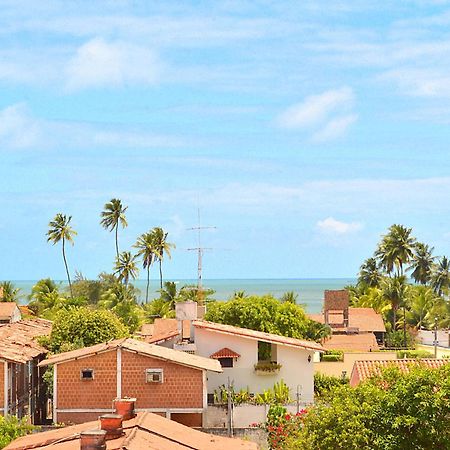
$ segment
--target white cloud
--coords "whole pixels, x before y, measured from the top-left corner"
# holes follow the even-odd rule
[[[339,89],[326,91],[321,94],[307,97],[303,102],[292,106],[285,111],[278,117],[277,122],[280,127],[292,129],[307,128],[323,122],[333,112],[339,111],[343,109],[348,110],[354,104],[354,95],[352,89],[348,87],[344,87]]]
[[[35,145],[39,140],[41,136],[39,122],[33,118],[25,104],[21,103],[9,106],[0,111],[0,142],[2,146],[13,148],[26,148]]]
[[[358,116],[354,114],[343,116],[332,119],[326,123],[324,127],[313,134],[311,138],[311,142],[316,143],[321,143],[333,140],[345,135],[350,126],[357,121]]]
[[[77,49],[76,54],[69,62],[66,69],[68,89],[78,89],[103,86],[116,86],[130,83],[153,84],[160,78],[161,64],[155,54],[146,48],[119,42],[107,42],[99,37],[89,41]]]
[[[322,232],[326,234],[344,235],[358,231],[362,229],[363,227],[362,223],[358,222],[344,222],[336,220],[332,216],[325,219],[317,222],[317,228]]]

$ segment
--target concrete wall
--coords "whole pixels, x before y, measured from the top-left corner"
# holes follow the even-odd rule
[[[417,338],[420,343],[424,345],[428,345],[432,346],[434,343],[435,335],[434,331],[420,330],[418,334]],[[450,331],[446,330],[438,330],[437,333],[438,346],[446,348],[450,348]]]
[[[258,360],[258,345],[256,340],[216,332],[199,328],[195,328],[195,339],[198,355],[207,357],[226,346],[241,355],[234,363],[234,368],[224,368],[222,374],[208,373],[208,393],[212,393],[222,384],[227,385],[228,377],[236,390],[248,388],[251,393],[260,393],[269,388],[282,379],[291,389],[291,397],[295,397],[297,386],[301,389],[302,401],[313,402],[313,378],[314,366],[312,362],[308,362],[308,356],[313,357],[313,352],[305,349],[277,345],[277,362],[283,365],[278,373],[272,373],[268,375],[256,375],[254,367]]]
[[[340,377],[345,370],[347,377],[350,377],[353,367],[355,361],[360,360],[372,361],[373,360],[393,360],[397,359],[396,352],[353,352],[344,354],[344,361],[340,362],[320,362],[314,363],[314,371],[326,375]]]

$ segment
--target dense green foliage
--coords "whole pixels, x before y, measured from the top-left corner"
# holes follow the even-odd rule
[[[425,350],[401,350],[396,352],[398,353],[396,354],[398,359],[413,359],[428,358],[432,358],[434,357],[433,353],[430,352]]]
[[[342,449],[405,450],[414,449],[421,450],[450,448],[450,363],[439,369],[427,369],[413,362],[409,373],[402,373],[396,368],[385,369],[382,375],[363,382],[355,388],[341,386],[332,390],[332,395],[327,396],[324,400],[318,400],[315,405],[309,408],[302,420],[302,424],[292,433],[284,448],[289,449],[316,450]]]
[[[84,307],[74,307],[67,310],[62,309],[55,316],[51,333],[49,337],[42,338],[42,342],[52,353],[57,353],[92,345],[114,339],[128,336],[129,331],[117,316],[113,312],[106,310],[97,310]]]
[[[311,320],[306,317],[304,310],[301,306],[288,302],[282,302],[270,295],[261,296],[236,297],[226,302],[213,302],[209,303],[206,315],[205,320],[271,333],[282,335],[295,338],[305,338],[315,340],[319,340],[329,334],[329,328]]]
[[[1,282],[0,283],[0,302],[18,302],[19,298],[20,289],[15,287],[13,283],[10,281],[3,281]]]
[[[355,307],[372,307],[378,312],[383,314],[388,331],[402,330],[402,334],[394,334],[390,336],[391,345],[395,347],[411,345],[411,340],[408,336],[407,329],[432,329],[436,322],[439,327],[445,328],[450,325],[450,303],[448,299],[450,284],[450,262],[445,256],[438,258],[432,254],[434,249],[428,245],[418,241],[412,234],[412,229],[404,226],[395,224],[390,227],[386,235],[382,236],[373,256],[369,258],[361,265],[357,285],[349,287],[351,295],[351,305]],[[414,283],[410,282],[406,276],[409,272]]]
[[[338,377],[325,375],[318,372],[314,373],[314,391],[316,396],[326,396],[336,387],[344,385],[348,385],[349,381],[348,377]]]
[[[19,419],[17,417],[9,415],[5,417],[0,416],[0,449],[5,447],[16,438],[23,436],[32,432],[36,428],[28,423],[28,418],[26,417]]]

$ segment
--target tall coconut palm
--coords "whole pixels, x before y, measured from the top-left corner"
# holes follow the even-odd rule
[[[378,287],[381,281],[382,277],[376,259],[372,257],[366,260],[360,267],[360,270],[358,280],[358,284],[364,285],[368,287]]]
[[[390,275],[396,267],[396,276],[403,276],[404,272],[403,267],[412,259],[416,240],[412,235],[412,229],[402,225],[394,224],[389,229],[387,234],[382,238],[375,255],[379,260],[381,266],[385,268],[386,272]]]
[[[120,199],[113,198],[109,202],[104,205],[104,209],[101,213],[102,220],[101,218],[100,224],[106,229],[110,231],[115,231],[115,235],[116,257],[119,258],[118,234],[118,230],[119,224],[124,228],[128,225],[125,215],[125,213],[128,207],[124,207]]]
[[[138,237],[137,241],[134,247],[138,249],[137,256],[142,258],[143,268],[147,270],[147,275],[146,298],[146,303],[148,303],[149,290],[150,280],[150,267],[154,262],[156,258],[154,242],[154,237],[151,232],[147,232]]]
[[[436,295],[432,288],[427,286],[409,286],[407,298],[408,308],[407,319],[409,323],[415,326],[419,329],[429,321],[431,309],[432,309],[437,299]]]
[[[114,274],[117,275],[119,281],[124,283],[127,286],[130,278],[136,279],[138,273],[138,269],[135,260],[136,256],[131,254],[128,250],[120,253],[116,260],[114,268]]]
[[[175,248],[174,244],[167,242],[168,233],[164,231],[161,227],[154,227],[151,233],[152,233],[153,239],[156,258],[159,262],[160,280],[160,287],[162,290],[163,286],[162,263],[166,254],[170,259],[171,255],[170,252],[171,248]]]
[[[438,262],[434,271],[432,277],[431,283],[434,290],[440,296],[444,295],[448,295],[450,284],[450,263],[449,259],[444,255]]]
[[[431,255],[434,249],[428,245],[423,243],[417,242],[415,245],[413,258],[410,266],[408,270],[412,270],[411,275],[415,282],[424,285],[431,281],[432,271],[434,267],[434,263],[435,257]]]
[[[382,292],[385,299],[390,302],[393,315],[392,325],[394,331],[396,328],[397,316],[397,312],[400,306],[404,306],[404,301],[406,289],[406,280],[404,276],[396,276],[392,278],[385,278],[381,285]]]
[[[61,213],[58,213],[53,220],[49,222],[49,229],[46,234],[48,237],[46,242],[50,242],[54,245],[61,241],[62,243],[62,253],[67,276],[71,297],[73,297],[72,286],[67,262],[65,252],[65,245],[66,241],[73,245],[73,239],[77,232],[71,228],[70,223],[72,216],[67,216]]]

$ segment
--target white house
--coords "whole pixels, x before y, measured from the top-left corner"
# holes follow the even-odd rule
[[[314,353],[324,351],[323,347],[316,342],[303,340],[227,325],[215,323],[197,319],[197,306],[194,302],[176,303],[176,311],[179,332],[172,348],[218,360],[223,368],[223,373],[209,373],[207,383],[208,393],[211,394],[222,385],[226,386],[229,380],[233,385],[235,390],[248,389],[250,393],[262,393],[265,389],[272,388],[275,383],[282,380],[290,387],[293,398],[299,392],[303,403],[312,402],[314,397],[314,366],[313,359]],[[167,343],[166,333],[151,336],[152,343]]]
[[[17,322],[21,320],[21,313],[19,308],[15,302],[0,302],[0,325],[8,324]]]

